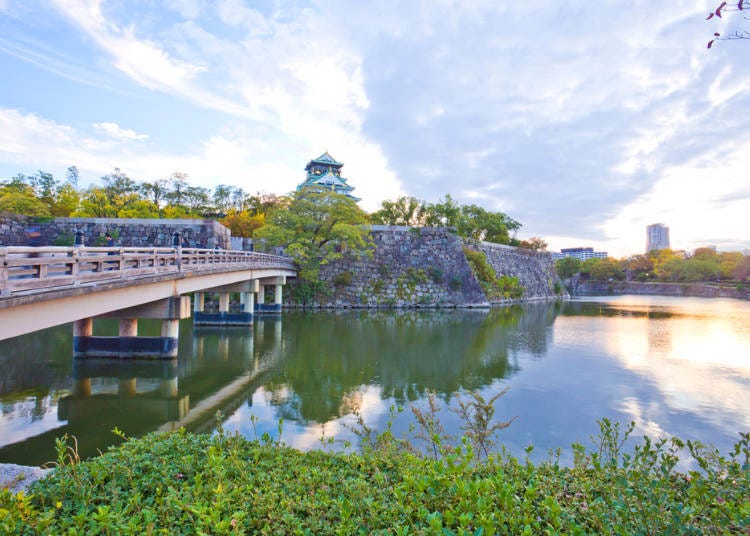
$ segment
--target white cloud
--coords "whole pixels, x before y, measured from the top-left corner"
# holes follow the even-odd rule
[[[110,122],[92,123],[93,127],[113,139],[123,141],[142,141],[147,139],[150,137],[145,134],[138,134],[133,130],[120,127],[117,123]]]

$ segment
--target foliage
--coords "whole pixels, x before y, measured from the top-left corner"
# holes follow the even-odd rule
[[[342,287],[347,286],[351,284],[353,275],[351,271],[344,271],[337,274],[334,278],[334,284],[338,287]]]
[[[561,278],[566,279],[571,277],[579,272],[581,263],[579,259],[572,257],[564,257],[557,260],[555,266],[557,273]]]
[[[315,451],[303,453],[272,441],[267,435],[252,441],[224,433],[195,435],[180,431],[131,440],[90,461],[79,462],[75,447],[65,440],[57,441],[58,457],[53,475],[34,484],[27,495],[0,491],[0,532],[7,534],[218,534],[241,533],[278,534],[696,534],[743,534],[750,521],[750,434],[743,434],[727,457],[691,441],[643,438],[629,453],[623,449],[632,429],[603,419],[592,448],[574,444],[575,465],[561,467],[554,455],[545,463],[522,462],[504,451],[481,458],[469,437],[447,445],[432,406],[423,411],[419,433],[427,432],[430,456],[424,456],[407,441],[395,437],[390,426],[378,434],[361,420],[362,454],[338,454]],[[681,457],[691,459],[695,468],[683,473],[676,469]],[[493,425],[484,425],[485,412],[477,426],[486,431]]]
[[[249,211],[245,210],[239,212],[230,208],[227,215],[219,221],[229,229],[234,237],[244,237],[249,238],[253,237],[254,232],[265,224],[265,214],[262,213],[251,215]]]
[[[621,263],[615,259],[607,258],[590,258],[582,262],[580,268],[580,273],[591,278],[593,280],[603,282],[615,280],[623,280],[625,277]]]
[[[510,235],[520,229],[521,224],[502,212],[491,212],[477,205],[459,205],[449,194],[442,201],[430,204],[412,197],[401,197],[394,201],[383,201],[380,209],[371,215],[371,221],[378,224],[395,225],[408,225],[416,227],[442,226],[453,227],[459,236],[482,241],[487,241],[504,244],[509,244],[512,240]],[[541,241],[535,245],[540,246],[543,241]]]
[[[317,281],[320,266],[341,258],[346,254],[367,254],[371,249],[368,232],[363,224],[367,222],[366,215],[351,198],[327,189],[309,187],[296,192],[287,206],[281,205],[272,210],[266,219],[266,225],[254,232],[256,237],[265,239],[269,245],[284,247],[287,254],[297,262],[300,268],[299,275],[299,283],[303,285]]]
[[[547,251],[548,244],[540,237],[532,237],[527,240],[523,240],[511,241],[511,245],[518,247],[535,251]]]
[[[386,200],[381,203],[381,208],[370,216],[372,223],[377,224],[421,227],[425,225],[427,217],[425,202],[419,200],[413,197],[401,196],[395,201],[390,201]]]
[[[516,277],[508,276],[507,275],[497,276],[494,270],[488,262],[484,253],[465,247],[463,251],[475,276],[490,300],[499,299],[517,299],[522,297],[525,290]]]

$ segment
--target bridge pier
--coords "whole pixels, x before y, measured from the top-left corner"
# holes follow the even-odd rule
[[[213,288],[209,291],[219,294],[219,312],[205,312],[205,293],[195,293],[194,310],[194,326],[251,326],[253,322],[253,296],[258,287],[258,280],[249,280],[247,281]],[[231,293],[240,293],[241,308],[240,312],[230,312],[229,306]]]
[[[264,278],[260,280],[260,287],[258,293],[258,299],[255,308],[256,314],[280,314],[282,310],[283,296],[283,286],[286,282],[286,276],[279,276],[277,277]],[[269,304],[265,303],[265,286],[275,286],[274,299],[274,303]]]
[[[129,308],[99,316],[98,318],[113,317],[119,319],[118,336],[93,336],[93,318],[87,318],[74,322],[73,352],[75,358],[102,357],[131,358],[143,357],[170,358],[178,357],[179,319],[190,317],[190,305],[189,296],[168,298],[140,306]],[[161,336],[138,336],[138,318],[162,319]],[[126,394],[133,390],[127,385],[120,384],[121,393]]]

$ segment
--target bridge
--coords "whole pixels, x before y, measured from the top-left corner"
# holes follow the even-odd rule
[[[74,351],[77,357],[100,356],[133,357],[145,356],[176,357],[179,319],[191,317],[190,293],[194,293],[193,316],[197,325],[251,325],[254,314],[281,312],[282,289],[288,277],[296,277],[297,268],[290,258],[254,252],[173,247],[145,248],[110,247],[0,247],[0,340],[71,322],[74,322]],[[115,337],[93,337],[93,318],[119,318],[119,335]],[[137,323],[140,318],[162,319],[162,331],[159,337],[139,337]],[[218,312],[204,312],[206,294],[218,294]],[[230,297],[233,292],[240,295],[240,311],[230,312]],[[273,303],[265,303],[266,287],[275,287]]]

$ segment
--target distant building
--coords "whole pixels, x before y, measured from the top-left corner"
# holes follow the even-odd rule
[[[654,250],[668,249],[670,248],[669,229],[667,226],[661,223],[658,223],[647,226],[647,244],[646,251],[647,253]]]
[[[361,200],[350,193],[355,189],[347,184],[347,179],[341,176],[341,170],[343,163],[338,162],[326,152],[317,158],[310,161],[305,168],[307,175],[306,180],[296,188],[298,191],[306,187],[315,186],[327,188],[358,201]]]
[[[560,253],[553,253],[553,258],[556,259],[567,257],[577,258],[582,261],[592,258],[608,258],[608,252],[595,252],[592,247],[577,247],[575,248],[571,248],[561,249]]]

